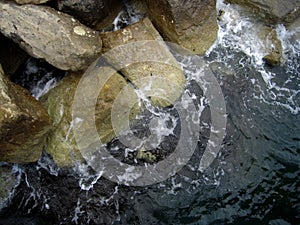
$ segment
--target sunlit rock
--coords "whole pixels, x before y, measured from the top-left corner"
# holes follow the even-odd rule
[[[50,0],[14,0],[16,3],[21,4],[42,4],[47,2]]]
[[[93,131],[95,125],[98,139],[104,144],[110,141],[116,136],[111,121],[111,111],[115,100],[122,90],[127,84],[126,80],[110,67],[100,68],[91,69],[89,75],[83,79],[82,74],[70,74],[63,79],[58,86],[48,92],[41,100],[47,109],[50,116],[53,120],[53,128],[48,137],[46,151],[51,154],[56,164],[60,167],[72,167],[76,161],[82,161],[83,158],[78,145],[79,140],[82,144],[85,140],[81,140],[80,134],[75,136],[74,128],[82,130],[82,135]],[[121,104],[122,110],[131,110],[126,108],[127,102],[136,96],[127,96]],[[98,85],[108,73],[109,78],[103,86]],[[75,95],[78,88],[82,91],[83,95],[75,99]],[[94,144],[93,141],[87,140],[87,145]],[[93,88],[90,82],[96,84],[97,88]],[[136,108],[130,113],[134,114],[138,112]],[[124,114],[124,111],[113,113],[118,114]],[[131,90],[130,94],[134,95],[133,89],[129,87]],[[84,115],[81,117],[76,117],[71,115]],[[88,85],[81,84],[86,81]],[[96,103],[91,99],[96,98]],[[119,124],[120,128],[124,125]],[[81,123],[80,127],[77,123]],[[76,107],[74,110],[74,103]]]
[[[181,68],[163,40],[148,18],[146,18],[137,23],[116,31],[101,33],[103,44],[104,56],[110,64],[116,68],[146,96],[151,98],[152,102],[156,105],[164,107],[173,104],[176,100],[180,96],[185,84],[185,78]]]
[[[149,15],[155,26],[166,39],[172,42],[174,42],[190,50],[197,54],[204,54],[216,40],[218,31],[216,7],[216,0],[206,0],[202,1],[194,0],[183,1],[167,0],[147,0],[148,10]]]
[[[50,127],[50,119],[46,111],[39,102],[32,97],[27,90],[11,82],[6,78],[4,76],[1,66],[0,67],[0,161],[15,163],[23,163],[34,162],[40,158],[45,141],[45,137]]]
[[[86,69],[97,57],[101,51],[102,42],[97,32],[83,25],[69,15],[58,12],[49,7],[33,5],[18,5],[12,2],[4,2],[0,1],[0,8],[1,13],[0,20],[0,31],[6,36],[12,39],[16,42],[26,51],[32,56],[36,58],[40,58],[44,59],[51,64],[56,67],[63,70],[71,70],[76,71]]]

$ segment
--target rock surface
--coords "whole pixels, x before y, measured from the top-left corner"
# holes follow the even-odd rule
[[[76,71],[85,69],[94,61],[101,51],[102,43],[98,33],[83,25],[69,15],[58,12],[46,6],[26,5],[20,5],[10,2],[4,2],[0,1],[0,8],[1,13],[0,22],[0,31],[6,36],[12,39],[16,42],[26,51],[32,56],[36,58],[40,58],[44,59],[51,64],[56,67],[63,70],[71,70]]]
[[[21,4],[42,4],[47,2],[50,0],[15,0],[16,3]]]
[[[288,23],[292,22],[299,16],[300,8],[300,1],[298,0],[244,0],[226,0],[227,2],[232,3],[236,3],[245,6],[249,8],[258,14],[268,24]]]
[[[260,33],[260,35],[263,41],[264,41],[264,45],[268,53],[267,54],[263,59],[268,63],[271,65],[278,65],[281,63],[282,57],[282,53],[283,49],[282,48],[282,44],[280,40],[278,39],[277,35],[276,30],[273,29],[269,27],[264,27],[264,28]]]
[[[216,7],[216,0],[201,0],[203,1],[193,0],[182,1],[174,0],[147,0],[148,10],[149,15],[155,26],[168,41],[174,42],[192,51],[197,54],[204,54],[214,42],[216,40],[218,31]]]
[[[17,180],[18,182],[17,176],[13,173],[11,168],[8,166],[2,165],[4,166],[0,166],[0,210],[5,207],[5,206],[11,195],[11,193],[13,189],[18,183]]]
[[[118,0],[84,0],[86,1],[78,0],[66,0],[62,1],[57,1],[57,9],[68,14],[73,16],[77,19],[82,23],[88,26],[96,29],[100,29],[113,22],[114,19],[122,9],[122,1]]]
[[[72,167],[76,161],[82,161],[82,155],[78,148],[77,141],[74,135],[74,123],[91,119],[92,116],[78,120],[74,120],[72,116],[72,109],[74,102],[74,98],[77,87],[83,76],[79,74],[70,74],[62,80],[58,86],[48,92],[48,93],[40,99],[47,108],[49,114],[53,120],[53,128],[48,137],[46,151],[51,154],[56,164],[60,167]],[[101,90],[93,90],[92,88],[86,87],[84,91],[86,93],[81,98],[92,98],[95,93],[99,93],[94,109],[95,122],[100,139],[102,143],[106,143],[112,140],[115,136],[115,134],[111,122],[111,111],[114,101],[122,88],[127,84],[124,78],[117,73],[111,67],[105,67],[105,70],[93,70],[93,80],[90,82],[99,82],[105,74],[103,73],[111,73],[113,74]],[[88,106],[84,105],[89,101],[82,100],[79,111],[87,111]],[[91,127],[83,127],[82,129],[86,132],[93,128]],[[132,97],[128,95],[128,99],[132,99]]]
[[[179,65],[171,53],[161,37],[148,18],[139,21],[139,22],[117,31],[101,33],[101,35],[103,42],[104,57],[108,60],[109,63],[122,72],[122,74],[142,92],[147,96],[152,96],[151,99],[156,105],[164,107],[173,104],[180,95],[184,87],[185,82],[185,78]]]
[[[46,111],[39,102],[34,99],[29,93],[28,91],[13,83],[4,77],[3,71],[0,65],[0,161],[15,163],[23,163],[34,162],[40,158],[45,141],[45,136],[50,127],[50,119]]]

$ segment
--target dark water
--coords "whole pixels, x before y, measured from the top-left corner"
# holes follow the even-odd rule
[[[246,54],[242,45],[234,45],[235,37],[228,35],[203,59],[218,80],[225,98],[227,119],[226,132],[219,154],[209,168],[202,173],[197,167],[209,139],[209,130],[211,121],[209,104],[201,102],[203,94],[186,67],[186,74],[190,81],[186,90],[198,97],[192,102],[203,109],[200,119],[201,132],[194,155],[186,166],[175,175],[163,182],[145,187],[136,187],[120,185],[101,177],[86,165],[78,165],[74,169],[64,170],[57,168],[48,155],[44,154],[39,162],[21,167],[22,179],[7,207],[0,212],[0,224],[180,224],[219,225],[228,224],[239,225],[254,224],[271,225],[300,224],[300,114],[300,58],[299,43],[294,45],[287,54],[285,63],[281,66],[272,67],[258,63],[256,58],[257,52]],[[173,148],[180,133],[180,120],[171,135],[167,136],[164,142],[159,148],[167,155],[169,150]],[[147,135],[147,122],[151,116],[148,111],[142,121],[131,127],[138,134]],[[118,145],[119,151],[114,156],[128,163],[135,163],[124,156],[124,147],[116,140],[108,145],[112,150]],[[192,68],[192,60],[181,59],[186,66]],[[232,45],[227,45],[230,38]],[[171,114],[173,109],[168,109]]]

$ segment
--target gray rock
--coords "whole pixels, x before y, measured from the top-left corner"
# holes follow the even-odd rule
[[[50,0],[15,0],[16,3],[21,4],[42,4],[47,2]]]
[[[148,10],[149,15],[155,26],[159,30],[163,37],[169,41],[174,42],[192,51],[197,54],[203,54],[213,44],[217,37],[218,27],[217,23],[216,2],[215,0],[201,0],[203,1],[193,0],[182,1],[174,0],[147,0]]]
[[[15,163],[23,163],[34,162],[40,158],[45,141],[45,137],[50,127],[50,118],[46,111],[39,102],[32,97],[27,90],[11,82],[5,77],[1,65],[0,68],[0,161]]]
[[[40,58],[44,59],[51,64],[56,67],[63,70],[71,70],[76,71],[86,69],[96,58],[100,54],[102,43],[98,33],[83,25],[69,15],[55,11],[55,10],[45,6],[27,5],[20,5],[10,2],[4,2],[0,1],[0,8],[1,13],[0,20],[0,31],[6,36],[12,39],[16,42],[26,51],[32,56],[36,58]]]
[[[20,178],[13,172],[11,167],[7,165],[3,165],[1,166],[0,167],[0,210],[5,207],[7,203],[10,199],[13,193],[14,188],[18,185]]]
[[[225,0],[228,1],[226,2],[239,4],[245,6],[249,8],[262,18],[267,24],[290,23],[294,21],[299,15],[300,5],[300,1],[298,0],[243,0]]]
[[[82,23],[88,26],[96,29],[100,29],[104,28],[113,22],[114,19],[118,14],[121,10],[123,6],[122,1],[118,0],[83,0],[85,1],[79,0],[64,0],[62,1],[57,1],[57,9],[68,14],[73,16],[77,19]]]

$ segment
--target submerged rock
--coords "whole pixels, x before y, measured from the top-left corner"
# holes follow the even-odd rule
[[[44,59],[51,64],[56,67],[63,70],[71,70],[76,71],[86,69],[97,57],[101,51],[102,42],[97,32],[83,25],[69,15],[55,11],[55,10],[45,6],[27,5],[18,5],[12,2],[4,2],[0,1],[0,8],[1,13],[0,22],[0,31],[6,36],[12,39],[16,42],[26,51],[32,56],[36,58],[40,58]]]
[[[298,0],[244,0],[225,0],[230,3],[234,3],[245,6],[249,8],[262,18],[267,24],[289,23],[294,21],[299,15],[300,7],[300,1]]]
[[[0,210],[6,206],[7,202],[10,198],[11,197],[11,193],[14,188],[18,183],[18,180],[16,174],[13,173],[11,168],[8,166],[3,165],[1,166],[0,167]]]
[[[27,90],[11,82],[6,78],[4,76],[2,69],[0,65],[0,161],[15,163],[23,163],[34,162],[40,158],[45,141],[45,137],[50,127],[50,118],[45,110],[40,103],[31,96]]]
[[[183,1],[167,0],[147,0],[148,12],[156,27],[164,37],[169,41],[174,42],[192,51],[197,54],[204,54],[210,47],[213,44],[217,37],[218,27],[217,23],[216,0],[206,0],[202,1],[194,0]]]
[[[112,140],[116,135],[112,126],[111,119],[111,111],[115,100],[122,88],[124,88],[127,84],[126,80],[110,67],[106,67],[103,69],[96,69],[91,72],[92,79],[88,82],[98,83],[106,74],[112,74],[105,84],[101,89],[94,90],[88,86],[84,86],[84,96],[80,96],[82,102],[76,103],[77,107],[79,104],[78,110],[83,112],[94,109],[94,112],[86,112],[88,116],[84,118],[72,118],[72,109],[77,88],[83,88],[83,86],[78,86],[82,80],[80,79],[90,79],[88,78],[83,78],[81,74],[69,74],[61,81],[59,85],[48,92],[48,93],[40,99],[47,108],[49,114],[53,120],[53,128],[48,137],[46,151],[51,154],[56,164],[60,167],[72,167],[76,161],[82,161],[83,158],[76,142],[81,141],[76,139],[74,132],[75,123],[83,122],[81,129],[86,133],[93,129],[93,124],[95,124],[102,143],[106,143]],[[91,109],[90,101],[95,95],[95,93],[97,98],[94,106]],[[127,96],[128,101],[129,100],[135,97],[132,96]],[[123,103],[126,109],[126,99]],[[121,114],[125,112],[114,112],[117,114]],[[133,88],[132,90],[131,94],[134,94]],[[136,109],[133,113],[134,115],[137,111]],[[93,123],[88,123],[90,119]]]
[[[103,28],[112,23],[114,19],[122,8],[122,1],[118,0],[84,0],[86,1],[78,0],[66,0],[62,1],[57,1],[57,8],[61,11],[73,16],[77,19],[82,23],[90,27],[97,29]]]
[[[167,47],[162,38],[154,27],[149,19],[146,18],[134,24],[114,32],[107,32],[101,33],[103,44],[104,58],[106,58],[108,62],[116,68],[146,96],[150,96],[153,103],[163,107],[173,104],[180,95],[183,90],[185,83],[185,78],[181,69],[178,63]]]

